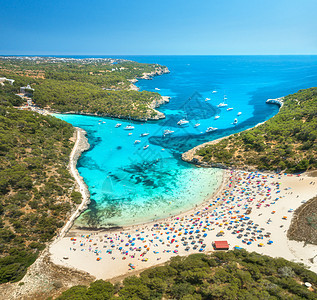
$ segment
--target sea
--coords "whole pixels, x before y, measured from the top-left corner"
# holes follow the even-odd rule
[[[171,97],[169,103],[158,108],[167,118],[157,121],[139,122],[128,120],[77,115],[58,114],[57,117],[85,130],[91,148],[82,154],[77,165],[80,174],[89,188],[91,199],[88,209],[81,214],[74,223],[77,228],[105,228],[129,226],[166,218],[189,210],[211,198],[222,182],[223,170],[215,168],[200,168],[181,160],[182,153],[200,144],[248,129],[273,117],[279,110],[278,106],[266,103],[267,99],[280,97],[296,92],[301,89],[317,86],[317,56],[70,56],[76,58],[99,57],[122,58],[144,63],[156,63],[167,66],[171,73],[155,77],[151,80],[139,80],[136,84],[140,90],[152,91]],[[183,119],[189,122],[185,126],[176,124]],[[208,133],[205,131],[209,126],[218,129]],[[128,125],[134,126],[134,130],[125,130]],[[164,136],[165,130],[174,131]],[[224,102],[227,106],[217,107]],[[115,125],[119,123],[123,124],[119,128]],[[147,136],[141,137],[144,132]]]

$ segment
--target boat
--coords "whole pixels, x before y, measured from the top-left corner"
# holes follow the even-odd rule
[[[219,128],[209,127],[208,127],[206,131],[206,133],[212,132],[218,129]]]
[[[198,123],[197,123],[193,126],[196,128],[201,125]]]
[[[238,119],[236,118],[235,117],[233,124],[234,125],[236,125],[238,123]]]
[[[168,135],[173,133],[175,132],[170,130],[166,129],[168,130],[164,130],[163,134],[164,132],[164,135]]]
[[[213,93],[217,93],[217,91],[215,90],[213,91],[211,92]]]
[[[220,118],[220,117],[221,116],[217,115],[213,118],[216,120]]]
[[[155,88],[155,90],[159,91],[160,89],[159,88]]]
[[[218,109],[219,108],[228,106],[228,104],[227,104],[223,102],[217,105]]]
[[[104,121],[101,123],[105,124],[107,122]]]
[[[146,150],[149,146],[150,145],[145,145],[143,148],[143,150]]]
[[[207,101],[212,100],[210,98],[206,98],[205,101]]]
[[[149,133],[143,133],[139,135],[142,137],[144,137],[149,135]]]
[[[238,112],[237,116],[240,116],[242,113],[243,112]]]
[[[142,142],[139,140],[135,140],[134,144],[137,144]]]
[[[229,111],[233,110],[233,108],[228,108],[227,111]]]
[[[128,125],[123,129],[128,130],[133,130],[135,127],[131,125]]]
[[[121,126],[122,124],[121,123],[117,123],[115,126],[115,128],[117,128]]]
[[[133,134],[131,132],[127,135],[131,136]]]
[[[184,125],[189,123],[190,122],[184,119],[180,120],[178,123],[177,121],[177,125]]]

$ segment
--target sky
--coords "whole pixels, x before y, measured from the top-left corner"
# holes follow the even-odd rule
[[[0,0],[0,55],[143,55],[216,55],[317,54],[317,0],[168,0],[88,0],[53,0],[14,0],[10,1]]]

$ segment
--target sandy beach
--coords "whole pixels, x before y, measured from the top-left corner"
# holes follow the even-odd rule
[[[84,151],[88,150],[90,146],[86,137],[86,132],[80,128],[76,128],[76,138],[74,146],[70,155],[69,170],[76,182],[78,191],[82,194],[82,202],[71,215],[67,222],[58,234],[57,239],[64,237],[65,233],[67,233],[73,224],[74,220],[86,209],[90,201],[90,194],[88,188],[83,179],[80,175],[76,167],[77,166],[77,162],[80,156]]]
[[[309,267],[312,271],[317,272],[317,265],[313,258],[317,255],[317,246],[309,245],[303,243],[287,240],[287,233],[292,217],[293,211],[302,204],[317,194],[317,178],[304,175],[281,175],[256,172],[234,171],[227,171],[220,190],[200,206],[186,213],[156,222],[118,230],[93,232],[85,231],[70,231],[65,237],[57,239],[50,247],[51,260],[55,264],[88,272],[97,278],[109,279],[138,271],[166,262],[172,257],[178,255],[188,255],[194,253],[207,253],[213,250],[212,242],[226,240],[232,249],[237,246],[245,249],[274,257],[282,257],[289,260],[303,263]]]

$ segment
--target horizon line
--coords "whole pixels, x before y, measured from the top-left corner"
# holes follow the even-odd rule
[[[316,54],[0,54],[0,57],[13,56],[46,56],[50,57],[59,56],[317,56],[317,52]]]

